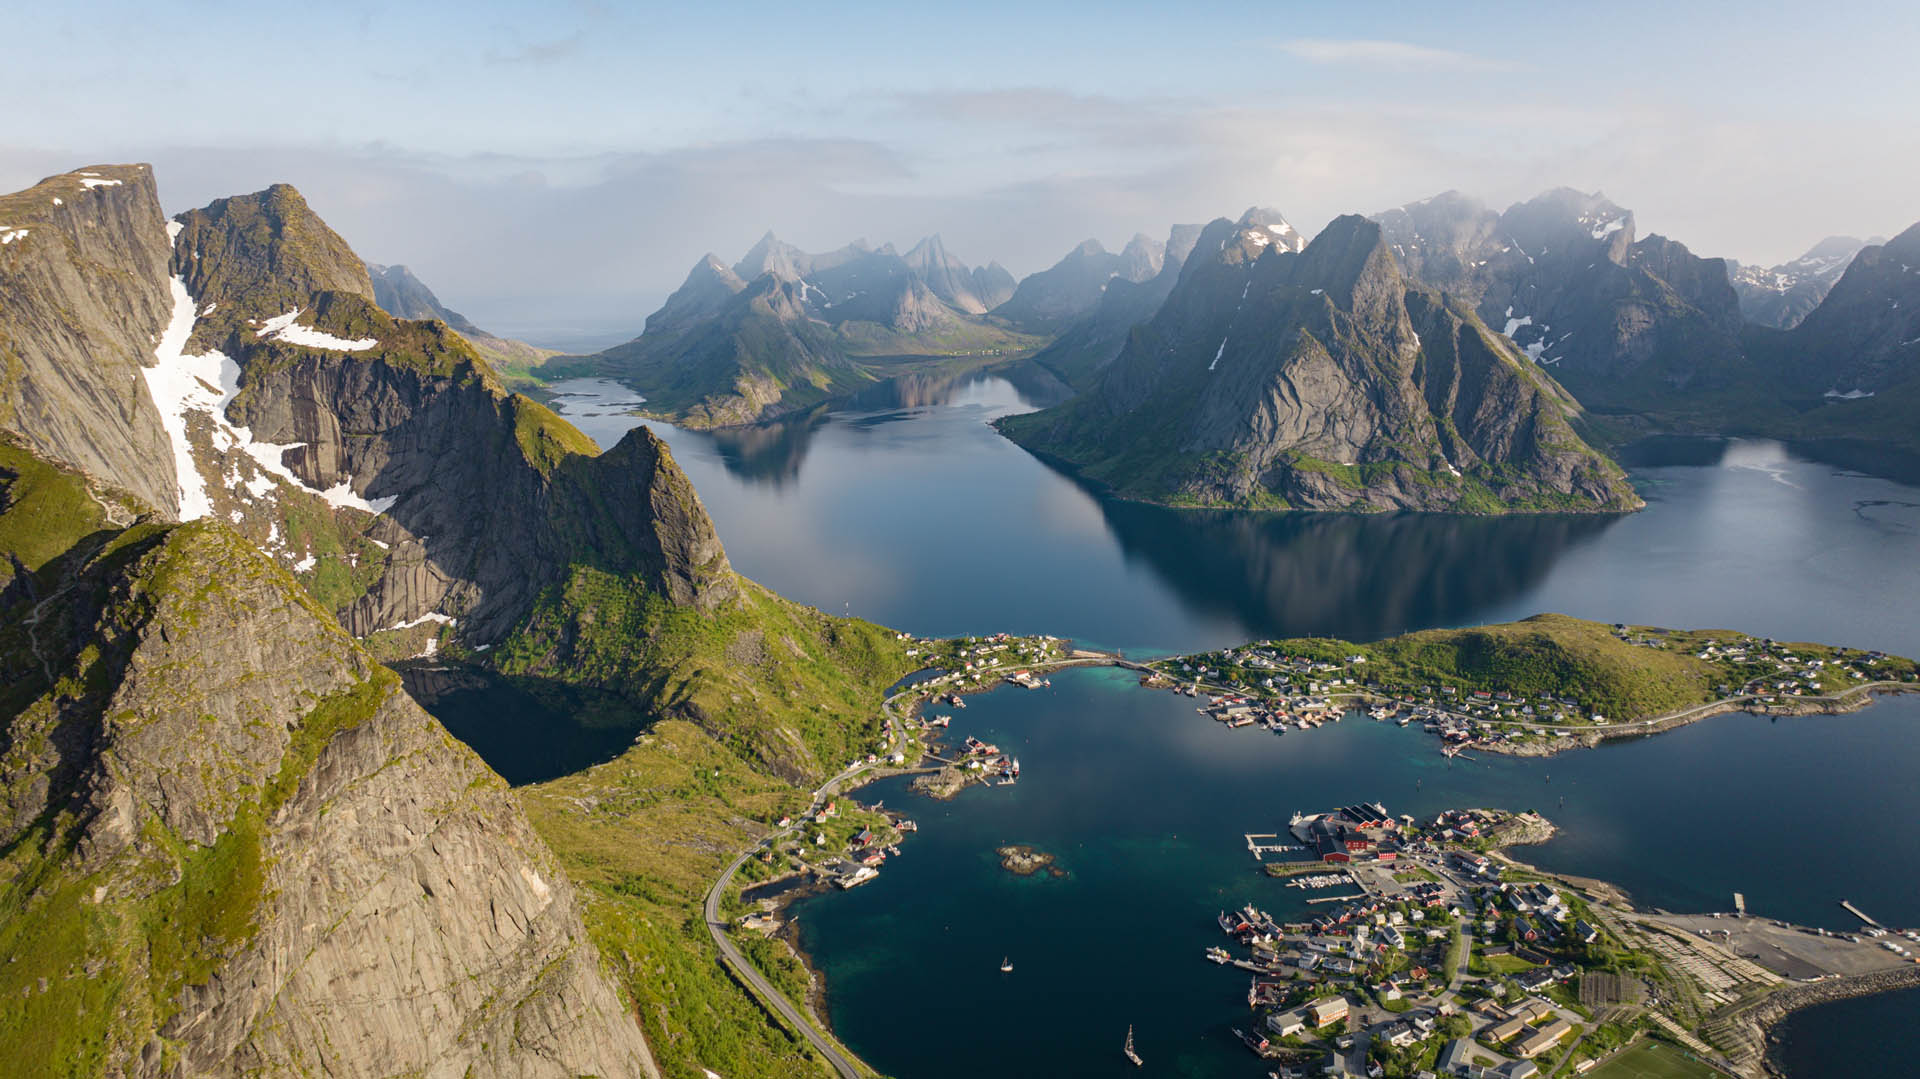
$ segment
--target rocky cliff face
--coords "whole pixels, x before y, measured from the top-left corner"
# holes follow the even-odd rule
[[[1059,335],[1048,347],[1036,354],[1033,361],[1074,389],[1087,389],[1097,380],[1098,374],[1120,354],[1133,327],[1152,317],[1178,282],[1182,265],[1198,240],[1203,225],[1175,225],[1166,243],[1148,248],[1140,244],[1141,236],[1128,249],[1145,260],[1140,268],[1153,265],[1152,273],[1137,283],[1122,276],[1110,280],[1096,307]]]
[[[1289,250],[1274,226],[1247,222],[1209,227],[1158,315],[1138,330],[1092,391],[1059,408],[1001,421],[1009,437],[1125,494],[1174,503],[1327,509],[1528,510],[1622,511],[1639,505],[1618,468],[1583,443],[1568,425],[1577,408],[1570,397],[1471,314],[1406,279],[1378,224],[1352,217],[1337,220],[1301,252]]]
[[[19,1074],[623,1075],[651,1073],[647,1049],[587,938],[572,889],[500,780],[426,714],[275,564],[221,524],[111,526],[114,492],[79,490],[80,479],[14,454],[1,471],[6,516],[63,506],[56,545],[72,544],[7,587],[0,652],[7,688],[0,700],[0,842],[7,868],[0,939],[14,961],[0,968],[0,1031]]]
[[[147,505],[171,517],[179,511],[167,434],[143,383],[142,370],[152,365],[154,345],[172,310],[167,281],[168,246],[152,174],[145,165],[98,166],[48,178],[32,188],[0,197],[0,406],[0,429],[22,438],[39,453],[124,487]]]
[[[1798,258],[1770,268],[1727,262],[1730,280],[1738,295],[1741,314],[1749,323],[1773,329],[1792,329],[1818,306],[1863,246],[1884,244],[1882,237],[1864,241],[1853,237],[1827,237]]]
[[[1837,396],[1868,394],[1887,390],[1920,375],[1920,225],[1915,225],[1882,245],[1862,248],[1817,308],[1808,314],[1787,339],[1792,358],[1783,374],[1794,386]]]
[[[388,266],[367,264],[374,301],[385,311],[397,318],[416,320],[439,319],[464,337],[488,336],[463,315],[443,305],[433,291],[404,265]]]
[[[1737,301],[1722,260],[1697,258],[1679,244],[1656,236],[1636,244],[1633,215],[1600,196],[1560,188],[1497,214],[1455,191],[1376,216],[1391,247],[1413,278],[1467,301],[1487,324],[1498,329],[1588,405],[1632,409],[1659,395],[1708,392],[1738,381],[1743,361]]]

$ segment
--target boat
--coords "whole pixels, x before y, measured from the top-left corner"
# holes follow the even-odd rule
[[[1264,1054],[1269,1045],[1268,1039],[1260,1035],[1247,1033],[1235,1027],[1233,1032],[1250,1050],[1257,1054]]]
[[[1010,774],[1015,777],[1019,775],[1021,770],[1018,758],[1012,758],[1010,769]]]
[[[1222,931],[1229,935],[1234,935],[1242,928],[1240,920],[1223,911],[1218,914],[1217,922]]]
[[[1230,961],[1231,955],[1224,949],[1216,946],[1210,947],[1206,951],[1206,957],[1217,964],[1224,965]]]
[[[1130,1024],[1123,1051],[1127,1059],[1137,1066],[1142,1066],[1144,1061],[1135,1050],[1133,1036],[1133,1028]]]
[[[1004,957],[1000,969],[1002,973],[1011,973],[1013,970],[1013,966],[1010,961],[1010,958]]]

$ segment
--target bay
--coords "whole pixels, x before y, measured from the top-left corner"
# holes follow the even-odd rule
[[[929,1052],[925,1024],[900,1021],[905,1006],[984,1033],[1008,1071],[1106,1071],[1130,1021],[1156,1074],[1256,1074],[1255,1063],[1229,1038],[1244,980],[1199,958],[1215,909],[1253,900],[1280,913],[1300,894],[1254,875],[1240,833],[1277,830],[1291,812],[1377,797],[1399,813],[1470,804],[1540,809],[1563,827],[1553,842],[1521,853],[1548,868],[1615,881],[1645,904],[1678,910],[1726,909],[1738,889],[1758,913],[1843,929],[1842,895],[1891,923],[1920,923],[1914,830],[1917,702],[1895,699],[1851,716],[1780,720],[1729,714],[1653,739],[1540,761],[1443,762],[1417,733],[1358,720],[1285,737],[1223,729],[1194,715],[1186,699],[1141,690],[1117,671],[1056,675],[1051,692],[993,692],[963,714],[967,731],[1017,748],[1027,769],[1020,786],[977,791],[937,806],[884,783],[864,793],[916,814],[924,829],[874,883],[799,906],[804,941],[826,977],[835,1030],[885,1072],[915,1077],[978,1071],[980,1054]],[[1266,637],[1321,634],[1357,639],[1560,612],[1607,621],[1738,628],[1770,636],[1920,654],[1920,489],[1815,461],[1778,442],[1688,439],[1639,446],[1623,457],[1648,507],[1636,515],[1473,518],[1420,515],[1280,515],[1179,511],[1104,499],[1001,439],[988,422],[1042,402],[990,375],[883,387],[864,398],[756,429],[705,433],[651,423],[700,490],[736,569],[799,601],[929,635],[1041,631],[1142,656],[1184,652]],[[634,394],[608,382],[560,384],[555,407],[605,447],[633,428]],[[1809,1018],[1792,1027],[1799,1076],[1858,1074],[1835,1021]],[[992,850],[1018,841],[1058,853],[1068,878],[1012,878]],[[1831,1005],[1818,1016],[1902,1006],[1909,995]]]

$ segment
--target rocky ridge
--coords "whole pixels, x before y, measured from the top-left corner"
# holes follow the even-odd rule
[[[152,172],[144,165],[97,166],[47,178],[30,189],[0,197],[0,351],[0,429],[21,438],[39,454],[118,484],[147,506],[169,516],[179,511],[167,435],[140,376],[171,311],[166,269],[170,254]]]
[[[1582,442],[1569,423],[1579,408],[1560,386],[1468,311],[1405,276],[1381,226],[1357,217],[1339,218],[1297,254],[1266,224],[1216,222],[1203,233],[1169,297],[1152,320],[1139,327],[1093,389],[1064,406],[999,422],[1013,440],[1125,495],[1175,504],[1353,510],[1409,509],[1499,512],[1521,509],[1620,512],[1640,505],[1617,467]]]
[[[0,1035],[14,1051],[15,1074],[326,1074],[339,1076],[656,1074],[643,1037],[601,969],[572,888],[502,782],[443,729],[281,569],[221,523],[113,525],[131,510],[117,494],[11,447],[0,452],[0,534],[17,538],[25,512],[44,546],[66,549],[17,568],[0,599],[6,740],[0,754],[0,845],[7,868],[0,939],[15,961],[0,968]]]

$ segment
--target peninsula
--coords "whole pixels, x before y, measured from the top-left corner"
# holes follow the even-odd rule
[[[1278,733],[1317,726],[1360,708],[1374,719],[1422,724],[1451,756],[1470,747],[1496,753],[1535,756],[1655,733],[1736,709],[1769,714],[1836,713],[1866,706],[1872,694],[1920,690],[1920,671],[1913,660],[1878,652],[1808,643],[1787,643],[1726,630],[1682,630],[1591,622],[1550,613],[1513,623],[1413,633],[1368,644],[1324,638],[1288,639],[1157,661],[1144,682],[1209,700],[1203,712],[1231,726],[1260,726]]]

